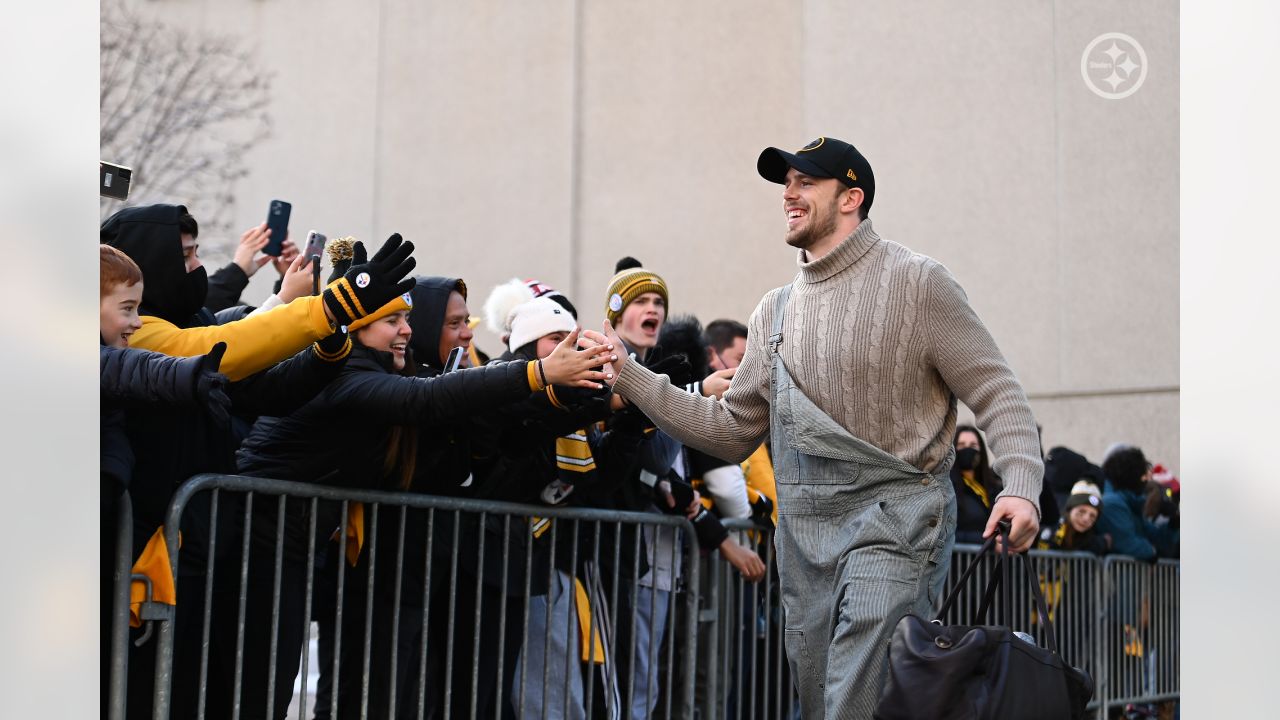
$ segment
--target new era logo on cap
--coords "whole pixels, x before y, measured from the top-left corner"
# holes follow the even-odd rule
[[[774,183],[785,184],[788,170],[792,168],[809,176],[820,178],[835,178],[845,185],[862,189],[864,194],[863,208],[868,212],[872,204],[875,192],[874,174],[865,157],[852,145],[836,138],[819,137],[792,154],[771,146],[760,153],[757,163],[757,170],[762,177]]]

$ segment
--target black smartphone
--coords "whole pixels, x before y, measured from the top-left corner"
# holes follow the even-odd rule
[[[270,238],[263,251],[266,255],[277,256],[281,255],[283,243],[287,236],[289,219],[291,211],[291,203],[280,200],[272,200],[269,209],[267,221],[268,228],[271,232]]]
[[[100,196],[109,197],[121,200],[127,200],[130,188],[132,171],[130,168],[100,160]]]
[[[465,353],[465,348],[461,346],[457,346],[451,350],[445,362],[443,372],[448,373],[457,369],[461,363]]]
[[[676,504],[674,509],[683,513],[693,501],[694,497],[694,491],[691,485],[672,476],[669,481],[671,489],[671,492]]]

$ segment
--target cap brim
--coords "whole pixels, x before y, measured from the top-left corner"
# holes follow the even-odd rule
[[[785,184],[787,171],[791,168],[810,176],[821,178],[834,177],[815,164],[795,155],[774,147],[769,147],[761,152],[757,162],[757,170],[764,179],[779,184]]]

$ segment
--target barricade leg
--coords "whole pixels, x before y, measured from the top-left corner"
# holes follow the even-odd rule
[[[114,496],[114,507],[107,506],[102,516],[101,595],[101,642],[103,714],[111,720],[123,720],[127,699],[127,679],[129,634],[129,610],[132,558],[132,505],[127,491]],[[105,483],[102,491],[107,492],[108,488]]]

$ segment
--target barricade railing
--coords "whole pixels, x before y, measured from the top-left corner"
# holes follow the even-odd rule
[[[126,697],[126,684],[129,635],[129,614],[131,583],[132,551],[132,506],[129,494],[126,490],[117,497],[114,563],[111,584],[112,609],[108,614],[110,625],[107,635],[110,644],[109,665],[109,686],[107,690],[108,720],[123,720]]]
[[[1109,705],[1157,703],[1178,698],[1180,685],[1180,606],[1179,602],[1180,566],[1176,561],[1143,562],[1121,556],[1107,556],[1101,560],[1103,587],[1099,629],[1103,638],[1102,649],[1106,674],[1096,678]]]
[[[676,667],[691,668],[696,650],[697,577],[700,558],[692,527],[685,517],[579,508],[543,507],[406,493],[356,490],[239,476],[199,475],[180,486],[169,505],[164,531],[170,569],[177,582],[176,613],[156,620],[152,640],[128,653],[128,716],[183,717],[361,717],[503,718],[507,703],[519,718],[692,717],[693,675],[676,674]],[[322,688],[308,689],[312,619],[332,619],[320,632]],[[126,699],[112,695],[113,715],[123,711]]]
[[[1179,567],[1177,561],[1141,562],[1122,556],[1099,557],[1089,553],[1033,550],[1027,554],[1046,601],[1060,652],[1066,661],[1089,672],[1096,685],[1089,709],[1097,718],[1106,718],[1110,708],[1175,700],[1179,697]],[[743,533],[747,542],[767,562],[767,578],[756,584],[746,583],[725,561],[706,562],[700,637],[713,639],[703,643],[700,659],[705,666],[696,690],[703,717],[754,720],[761,718],[793,719],[800,717],[783,644],[784,622],[779,604],[771,531],[744,520],[725,520],[724,526]],[[1029,588],[1020,582],[1011,584],[1010,607],[1003,609],[1000,592],[986,624],[1005,624],[1028,633],[1044,648],[1048,629],[1040,623]],[[986,585],[998,559],[991,553],[983,558],[943,622],[950,624],[972,624]],[[959,544],[954,547],[947,581],[934,606],[938,607],[980,552],[980,546]]]
[[[702,668],[696,690],[703,718],[742,718],[752,720],[767,718],[797,718],[800,712],[784,644],[784,620],[774,554],[772,530],[743,519],[721,520],[740,543],[757,553],[767,566],[765,576],[757,583],[747,582],[733,567],[716,555],[715,560],[704,564],[702,628],[699,636]]]
[[[143,627],[129,631],[130,525],[128,496],[120,508],[108,717],[313,717],[371,717],[498,718],[506,702],[523,718],[798,718],[798,706],[787,657],[771,530],[743,520],[723,521],[741,543],[760,554],[768,571],[759,583],[749,583],[715,553],[701,564],[691,525],[682,517],[578,508],[540,507],[482,500],[349,489],[236,476],[201,475],[181,486],[170,504],[164,535],[168,549],[184,545],[168,557],[181,600],[177,607],[142,603]],[[1100,719],[1116,706],[1179,698],[1179,567],[1177,561],[1140,562],[1124,557],[1031,550],[1029,557],[1046,600],[1063,658],[1089,672],[1097,686],[1089,707]],[[1025,583],[1013,584],[1011,608],[996,607],[988,623],[1008,623],[1045,645],[1045,633]],[[970,624],[996,558],[984,557],[945,622]],[[956,545],[942,599],[979,552],[978,546]],[[317,619],[321,687],[309,688],[313,619]]]

